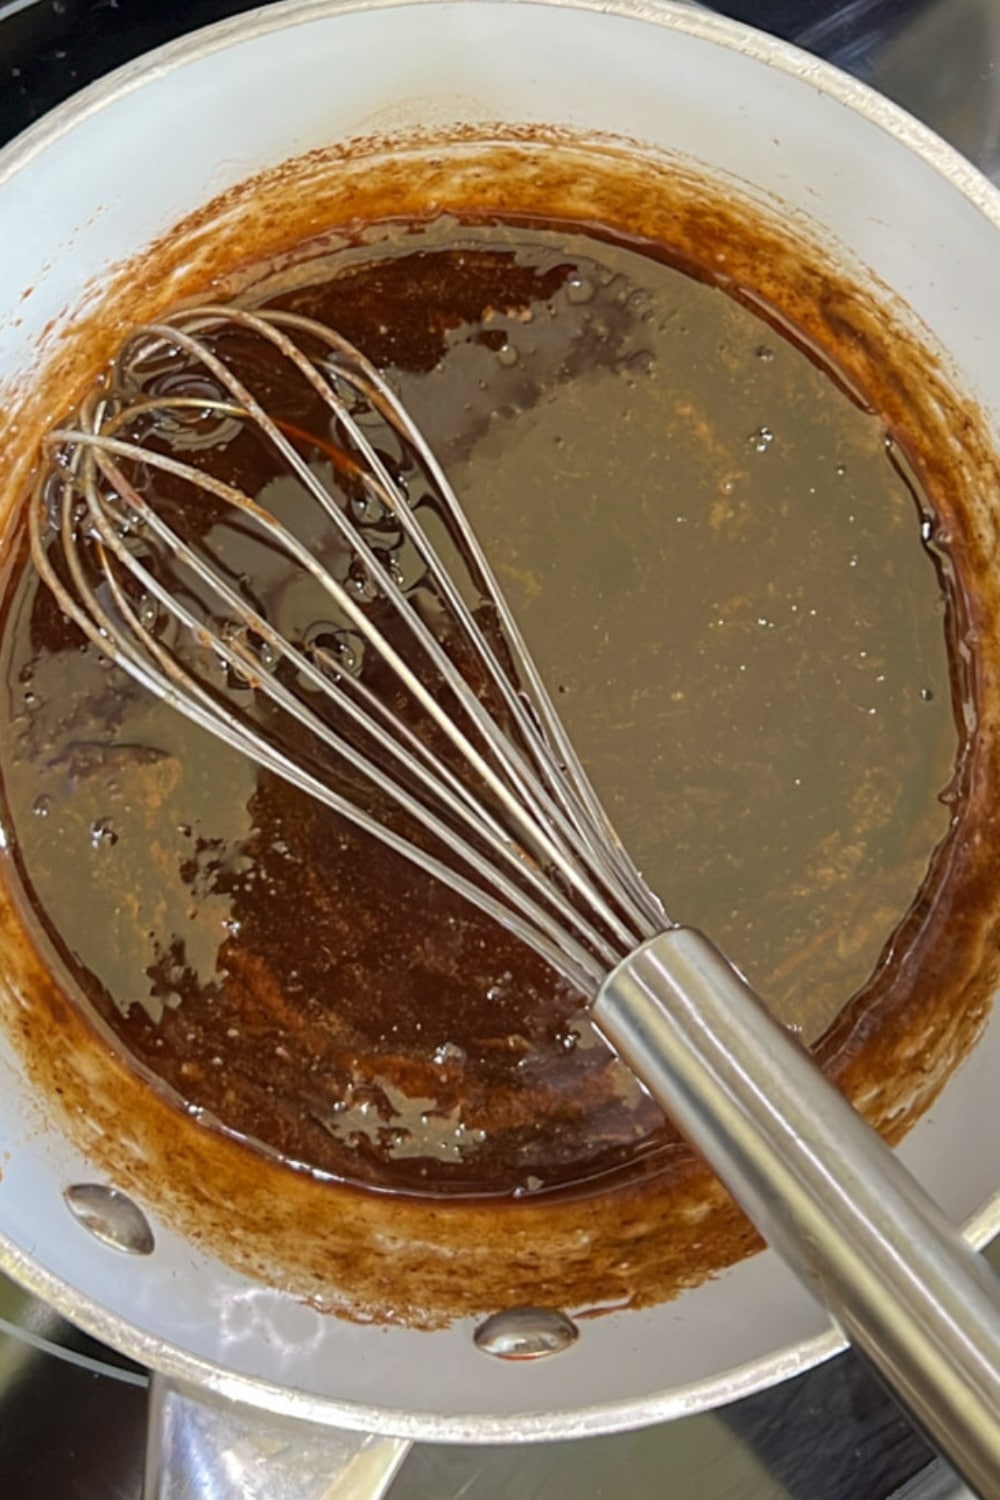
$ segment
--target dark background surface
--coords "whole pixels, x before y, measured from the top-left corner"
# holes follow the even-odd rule
[[[143,52],[184,33],[252,8],[239,0],[34,0],[0,0],[0,141],[8,139],[79,88]],[[822,52],[829,56],[860,38],[872,43],[897,29],[926,6],[919,0],[862,0],[836,5],[826,0],[747,0],[743,3],[719,4],[712,8],[783,37],[808,42],[816,29],[822,29]]]
[[[843,1356],[779,1388],[715,1413],[645,1432],[538,1448],[467,1449],[419,1447],[410,1455],[393,1491],[393,1500],[534,1500],[836,1500],[884,1500],[902,1487],[909,1500],[943,1500],[959,1492],[854,1358]],[[104,1350],[0,1276],[0,1496],[14,1500],[136,1500],[140,1492],[145,1418],[144,1374]],[[874,82],[933,124],[991,173],[1000,158],[1000,86],[993,60],[1000,57],[1000,0],[856,0],[844,5],[821,0],[760,0],[714,8],[798,42]],[[0,0],[0,144],[91,80],[175,36],[252,7],[232,0]]]

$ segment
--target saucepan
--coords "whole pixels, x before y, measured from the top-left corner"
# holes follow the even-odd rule
[[[627,0],[291,0],[210,28],[129,65],[35,126],[0,155],[0,403],[5,458],[0,493],[8,511],[26,476],[38,431],[79,378],[83,332],[99,337],[190,292],[222,244],[238,259],[250,242],[278,245],[273,219],[254,217],[239,184],[302,157],[328,176],[364,141],[561,130],[679,159],[761,206],[893,308],[961,412],[947,460],[968,473],[969,529],[985,556],[1000,524],[1000,277],[1000,195],[959,156],[883,98],[782,43],[687,5]],[[464,1242],[443,1245],[435,1211],[373,1209],[362,1198],[285,1182],[295,1175],[222,1140],[163,1100],[53,993],[40,1005],[45,969],[4,896],[0,1013],[0,1266],[89,1332],[155,1370],[149,1494],[361,1494],[387,1486],[410,1440],[493,1442],[601,1434],[703,1411],[778,1382],[832,1354],[842,1342],[822,1312],[769,1250],[752,1255],[657,1306],[626,1306],[610,1268],[606,1306],[553,1308],[532,1242],[544,1226],[528,1206],[497,1229],[482,1206]],[[894,1057],[909,1062],[907,1095],[854,1085],[854,1100],[895,1139],[905,1160],[977,1246],[1000,1228],[1000,1020],[981,996],[964,1014],[928,1021]],[[981,624],[981,734],[992,734],[993,660],[1000,661],[1000,609],[994,642]],[[422,1310],[413,1290],[421,1256],[434,1262],[448,1316]],[[518,1313],[484,1339],[481,1285],[509,1285],[493,1311]],[[581,1223],[564,1240],[565,1255],[587,1258],[589,1229]],[[321,228],[325,202],[317,192],[315,223],[299,195],[298,230]],[[993,944],[984,939],[979,978],[991,979]]]

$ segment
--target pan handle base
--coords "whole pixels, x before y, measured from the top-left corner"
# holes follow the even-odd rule
[[[282,1500],[377,1500],[387,1493],[410,1446],[409,1441],[315,1424],[208,1396],[156,1374],[151,1378],[149,1428],[143,1500]]]

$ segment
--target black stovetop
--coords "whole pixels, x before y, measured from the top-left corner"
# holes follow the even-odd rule
[[[393,1500],[493,1500],[512,1495],[549,1500],[663,1500],[833,1500],[959,1500],[955,1484],[852,1356],[844,1355],[805,1375],[719,1412],[629,1435],[529,1448],[415,1448],[393,1489]],[[21,1500],[139,1500],[145,1427],[145,1373],[81,1334],[42,1304],[0,1276],[0,1494]],[[936,128],[994,177],[1000,171],[1000,0],[750,0],[713,7],[798,42],[878,86]],[[138,54],[185,32],[252,7],[236,0],[0,0],[0,145],[77,89]]]

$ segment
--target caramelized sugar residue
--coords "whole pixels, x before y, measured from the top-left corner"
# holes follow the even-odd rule
[[[279,303],[337,328],[387,370],[462,496],[586,764],[624,840],[672,914],[703,926],[749,974],[782,1017],[814,1042],[870,974],[950,823],[943,800],[957,758],[941,577],[926,543],[931,509],[882,424],[819,357],[714,284],[686,272],[657,246],[558,224],[464,222],[446,215],[426,224],[369,226],[353,245],[310,257],[244,296]],[[32,916],[61,954],[78,988],[134,1057],[200,1115],[280,1155],[351,1183],[426,1194],[517,1195],[606,1184],[621,1174],[662,1169],[678,1137],[593,1029],[576,994],[485,917],[285,783],[252,767],[134,687],[68,624],[29,568],[9,584],[3,649],[10,718],[3,736],[7,818]],[[280,627],[305,641],[326,629],[327,600],[300,574],[276,573],[210,510],[189,518]],[[224,426],[197,461],[299,527],[300,487]],[[267,373],[269,405],[323,441],[326,413]],[[149,389],[205,393],[204,368],[175,356]],[[247,378],[265,379],[253,347],[229,331],[229,362]],[[378,662],[354,664],[379,689]]]

